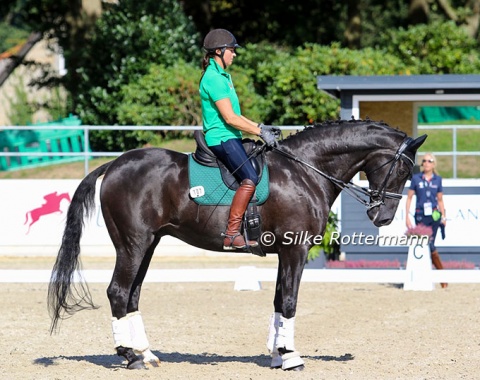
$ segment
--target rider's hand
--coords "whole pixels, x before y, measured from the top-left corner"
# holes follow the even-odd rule
[[[261,123],[258,125],[261,130],[271,131],[274,135],[278,137],[281,133],[281,129],[278,127],[269,125],[265,125]]]
[[[262,128],[261,129],[260,136],[264,141],[268,147],[276,147],[277,144],[275,135],[274,134],[272,131]]]

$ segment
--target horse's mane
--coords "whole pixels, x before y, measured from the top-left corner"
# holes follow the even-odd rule
[[[296,140],[308,134],[308,131],[312,130],[316,130],[323,129],[327,132],[327,128],[332,129],[338,127],[343,127],[347,126],[352,127],[363,125],[375,126],[384,129],[388,131],[398,132],[404,138],[408,135],[397,128],[393,128],[383,121],[373,121],[368,118],[364,120],[362,119],[352,119],[350,120],[339,119],[335,120],[329,120],[318,123],[315,123],[311,125],[305,125],[303,129],[290,134],[284,138],[284,141],[288,143],[289,140]]]

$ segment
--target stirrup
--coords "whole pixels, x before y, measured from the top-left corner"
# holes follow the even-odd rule
[[[221,236],[225,238],[229,238],[230,240],[230,245],[226,246],[224,243],[223,248],[223,249],[228,251],[232,251],[237,249],[241,249],[243,250],[247,248],[247,245],[245,241],[245,245],[241,247],[236,247],[233,245],[235,238],[239,236],[243,237],[244,236],[240,233],[238,233],[234,235],[228,235],[225,233],[221,233]]]

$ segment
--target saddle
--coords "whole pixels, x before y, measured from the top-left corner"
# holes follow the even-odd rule
[[[219,167],[221,175],[223,181],[228,188],[232,190],[238,190],[239,184],[235,177],[227,168],[223,163],[219,161],[212,151],[207,146],[203,132],[199,130],[195,130],[194,134],[194,138],[197,144],[196,151],[192,154],[192,158],[199,164],[209,167]],[[247,154],[247,156],[251,157],[250,160],[258,176],[257,186],[260,181],[263,173],[263,169],[265,161],[264,152],[259,148],[263,145],[259,142],[247,138],[242,140],[242,143]]]

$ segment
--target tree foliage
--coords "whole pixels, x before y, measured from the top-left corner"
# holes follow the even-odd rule
[[[393,30],[385,34],[385,50],[394,55],[411,68],[411,73],[426,74],[458,74],[477,73],[480,69],[480,56],[478,52],[479,45],[472,37],[468,36],[465,30],[456,26],[454,22],[437,22],[430,24],[419,24],[406,29]]]
[[[123,0],[120,5],[114,5],[102,15],[96,24],[91,39],[86,47],[84,57],[78,68],[81,80],[75,104],[82,120],[90,124],[118,124],[116,108],[121,102],[121,87],[136,80],[147,73],[151,64],[163,64],[168,66],[181,59],[191,62],[198,58],[198,37],[193,26],[184,14],[176,1],[172,0],[160,2],[152,0],[141,4],[134,0]]]
[[[318,90],[316,81],[317,75],[370,75],[401,74],[406,72],[406,67],[397,57],[370,49],[366,49],[353,52],[336,44],[329,46],[324,46],[316,44],[306,44],[292,52],[279,50],[266,56],[252,75],[257,86],[262,92],[266,100],[264,110],[264,121],[279,125],[302,125],[309,124],[315,121],[337,118],[339,110],[339,102]],[[246,55],[254,54],[262,49],[254,45],[246,45],[249,51]],[[239,59],[241,66],[243,57],[241,54]]]
[[[120,123],[118,107],[123,103],[122,87],[136,82],[149,71],[149,67],[153,64],[173,65],[179,58],[192,63],[199,60],[198,36],[192,23],[182,12],[178,2],[171,0],[159,2],[155,0],[140,3],[134,0],[124,0],[118,5],[112,5],[97,22],[78,65],[77,73],[80,78],[77,90],[72,94],[74,109],[84,123],[95,125],[112,125]],[[98,149],[112,149],[115,144],[124,149],[130,147],[130,143],[123,141],[125,133],[115,132],[113,138],[110,132],[98,132],[92,135],[92,145]]]
[[[225,27],[233,32],[242,46],[231,70],[244,114],[252,119],[271,124],[299,125],[338,117],[339,102],[318,90],[316,80],[317,75],[358,75],[475,73],[479,71],[478,17],[480,13],[480,0],[410,0],[374,0],[337,2],[317,0],[288,1],[284,0],[268,0],[261,2],[250,0],[148,0],[142,1],[122,0],[115,4],[103,2],[104,11],[100,17],[85,13],[80,0],[5,0],[0,8],[9,10],[4,22],[38,30],[57,41],[66,59],[68,73],[64,78],[54,77],[47,70],[39,82],[48,85],[63,84],[71,96],[67,111],[78,114],[85,124],[108,125],[123,124],[150,125],[192,125],[201,123],[200,104],[198,94],[202,37],[213,27]],[[174,135],[131,132],[105,131],[93,133],[93,148],[97,150],[125,150]]]

